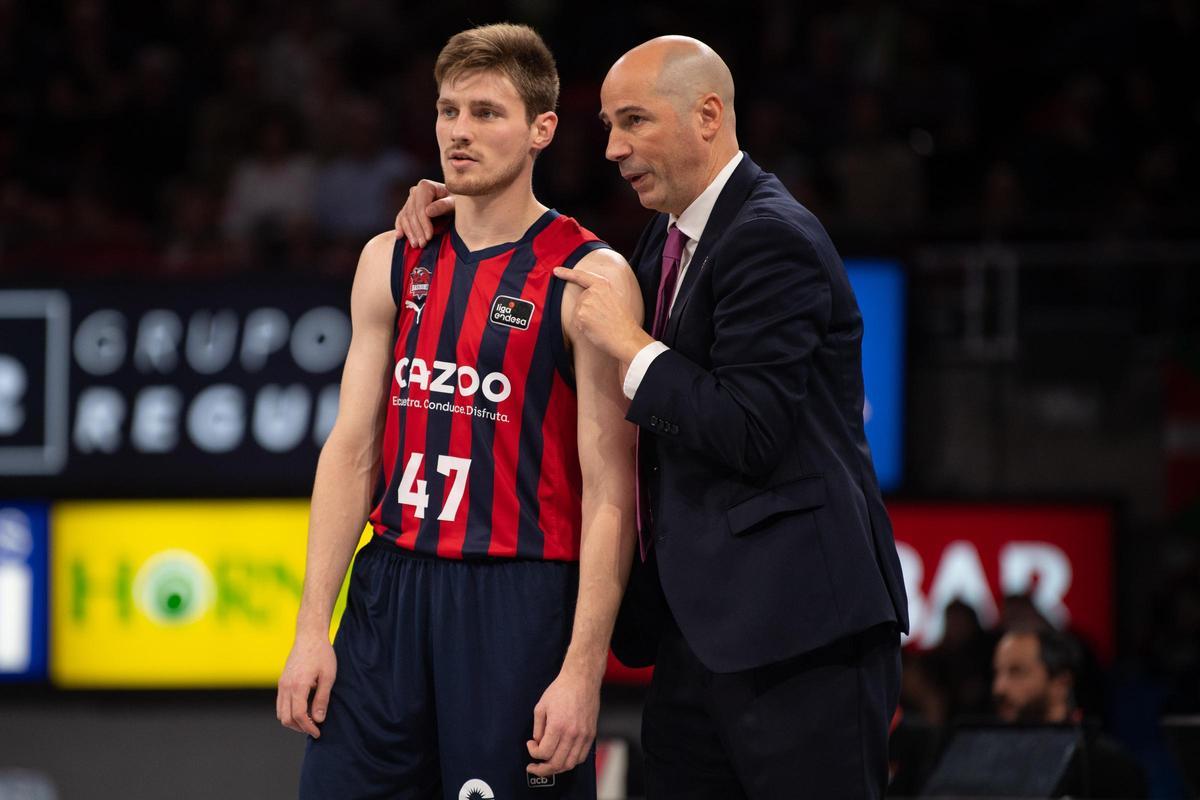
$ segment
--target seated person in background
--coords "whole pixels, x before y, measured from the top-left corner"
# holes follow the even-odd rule
[[[1082,717],[1074,702],[1074,683],[1079,661],[1078,648],[1073,641],[1055,630],[1039,627],[1010,629],[998,642],[994,655],[993,699],[997,715],[1002,722],[1021,724],[1060,724],[1081,725]],[[1093,724],[1081,727],[1083,748],[1077,751],[1060,790],[1066,795],[1084,797],[1146,797],[1148,792],[1142,767],[1113,740],[1105,736]]]

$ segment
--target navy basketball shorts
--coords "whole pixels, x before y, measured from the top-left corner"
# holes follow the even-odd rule
[[[425,800],[438,797],[447,800],[561,800],[594,800],[596,793],[594,753],[575,769],[546,780],[526,774],[535,705],[560,669],[572,627],[578,580],[577,564],[535,561],[462,561],[414,556],[384,540],[374,539],[356,555],[346,606],[334,643],[338,668],[320,738],[308,738],[300,776],[301,800]]]

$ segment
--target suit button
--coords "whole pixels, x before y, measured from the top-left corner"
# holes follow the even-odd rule
[[[661,534],[656,537],[657,544],[665,544],[667,537],[665,534]]]

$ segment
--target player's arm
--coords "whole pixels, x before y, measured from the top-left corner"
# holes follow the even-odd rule
[[[577,286],[567,285],[563,301],[563,322],[573,350],[578,402],[578,436],[582,482],[582,522],[579,589],[571,639],[560,673],[535,707],[534,736],[528,747],[532,756],[543,763],[529,765],[530,773],[548,775],[572,768],[586,759],[595,736],[599,697],[613,625],[629,573],[636,540],[634,478],[635,428],[624,420],[628,402],[622,393],[618,362],[575,331],[573,323],[582,291]],[[597,250],[580,260],[575,269],[591,271],[611,282],[626,305],[626,312],[641,320],[641,296],[631,269],[620,256],[609,250]]]
[[[286,727],[318,737],[317,724],[324,720],[331,688],[336,672],[336,660],[328,637],[333,607],[369,512],[369,504],[377,475],[389,377],[395,308],[390,289],[390,270],[393,247],[401,246],[390,232],[375,237],[365,246],[358,265],[351,296],[352,338],[343,372],[336,421],[320,453],[311,501],[304,584],[294,644],[278,684],[277,717]],[[310,707],[308,698],[315,688]]]

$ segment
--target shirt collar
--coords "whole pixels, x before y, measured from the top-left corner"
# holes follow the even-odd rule
[[[674,224],[694,243],[700,240],[716,202],[721,192],[744,155],[739,150],[714,178],[704,191],[677,217],[669,214],[669,224]]]

